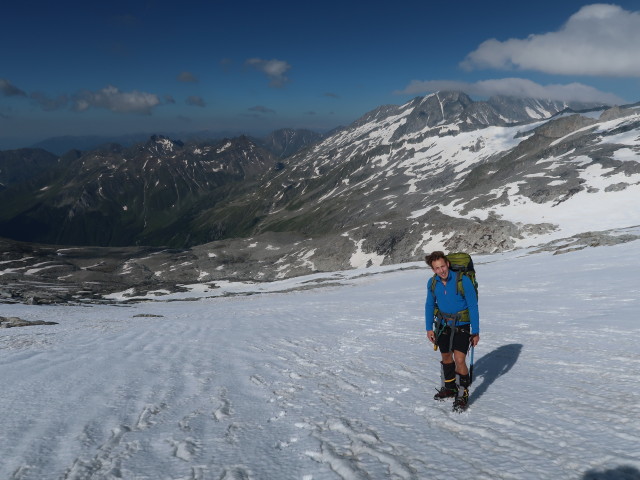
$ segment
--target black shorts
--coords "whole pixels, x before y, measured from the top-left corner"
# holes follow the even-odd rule
[[[467,354],[470,343],[470,325],[465,325],[457,327],[453,338],[453,349]],[[450,353],[451,333],[451,327],[446,327],[437,340],[437,343],[441,353]]]

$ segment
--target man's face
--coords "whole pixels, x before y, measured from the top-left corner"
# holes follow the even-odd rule
[[[435,274],[436,274],[442,279],[447,279],[449,272],[449,267],[445,259],[437,259],[432,262],[431,267]]]

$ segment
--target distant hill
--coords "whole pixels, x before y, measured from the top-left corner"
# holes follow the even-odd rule
[[[12,185],[27,181],[56,165],[58,161],[58,156],[42,149],[20,149],[12,150],[0,151],[0,191]]]
[[[56,244],[117,246],[141,244],[156,245],[187,245],[214,240],[226,235],[243,233],[247,222],[251,225],[254,220],[240,218],[222,227],[216,219],[200,219],[201,228],[194,228],[190,223],[204,211],[222,201],[238,190],[247,189],[263,173],[274,166],[277,158],[244,136],[208,145],[188,145],[160,136],[153,136],[147,142],[128,148],[113,144],[82,154],[64,157],[64,167],[46,171],[32,181],[15,184],[0,193],[3,208],[0,212],[0,236],[26,241]],[[48,154],[51,162],[56,158]]]

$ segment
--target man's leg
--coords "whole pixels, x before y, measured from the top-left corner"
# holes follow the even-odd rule
[[[455,363],[456,369],[456,373],[464,375],[468,375],[468,369],[466,363],[466,352],[462,352],[455,349],[452,356],[452,359]]]
[[[462,352],[454,349],[454,353],[456,376],[457,395],[454,401],[453,409],[456,411],[461,411],[467,409],[469,394],[468,388],[470,385],[470,381],[469,372],[466,363],[466,352]]]
[[[441,378],[442,382],[440,390],[434,395],[434,400],[441,400],[448,398],[455,397],[457,393],[456,378],[456,366],[452,353],[441,353],[442,357],[441,366]]]

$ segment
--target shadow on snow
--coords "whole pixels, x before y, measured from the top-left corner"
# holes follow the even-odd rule
[[[510,344],[501,346],[484,356],[474,363],[473,370],[473,383],[474,387],[469,399],[469,404],[471,404],[481,397],[495,380],[509,371],[517,361],[523,346],[520,344]],[[480,378],[483,383],[475,384]]]
[[[640,471],[634,467],[628,466],[621,466],[613,469],[603,470],[590,470],[586,472],[583,477],[583,480],[640,480]]]
[[[471,404],[482,396],[496,379],[505,374],[514,366],[518,359],[522,349],[523,345],[519,344],[510,344],[499,347],[481,358],[475,363],[473,368],[474,388],[470,396],[469,403]],[[640,472],[637,468],[630,466],[620,466],[612,469],[602,470],[592,469],[585,472],[581,480],[640,480]],[[476,385],[477,380],[481,380],[480,384]]]

